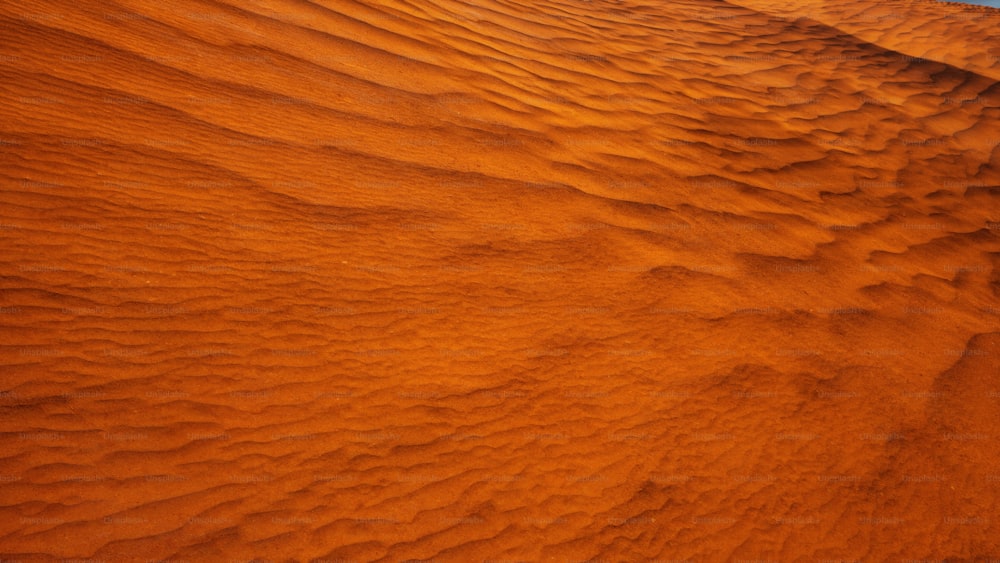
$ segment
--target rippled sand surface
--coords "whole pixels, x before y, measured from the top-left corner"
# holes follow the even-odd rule
[[[0,560],[543,562],[1000,560],[1000,39],[1000,10],[927,0],[458,1],[454,0],[184,2],[60,0],[0,4]]]

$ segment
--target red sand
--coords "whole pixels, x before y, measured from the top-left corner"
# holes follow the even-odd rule
[[[376,6],[346,0],[159,3],[82,1],[0,3],[0,447],[0,560],[360,561],[867,561],[1000,559],[1000,276],[1000,51],[998,10],[926,1],[691,0],[675,2],[392,1]]]

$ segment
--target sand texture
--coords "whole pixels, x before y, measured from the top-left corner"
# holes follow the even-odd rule
[[[920,0],[557,0],[213,1],[7,0],[0,10],[0,560],[449,562],[1000,561],[1000,21],[1000,10]]]

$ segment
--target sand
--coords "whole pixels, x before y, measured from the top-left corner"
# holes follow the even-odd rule
[[[1000,236],[1000,10],[920,0],[548,1],[449,0],[188,2],[60,1],[0,5],[0,560],[197,561],[867,561],[1000,559]]]

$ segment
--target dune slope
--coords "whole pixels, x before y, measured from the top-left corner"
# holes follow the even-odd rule
[[[1000,49],[997,10],[918,0],[824,2],[773,0],[592,1],[452,0],[187,2],[60,0],[0,4],[0,560],[373,561],[983,561],[1000,558],[1000,204]]]

